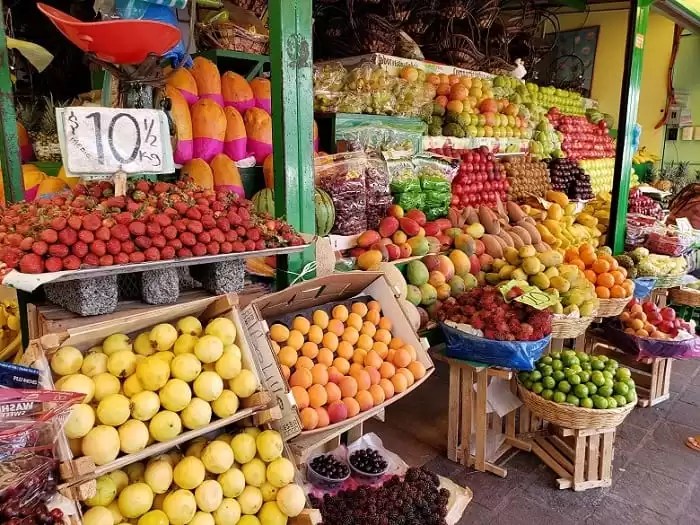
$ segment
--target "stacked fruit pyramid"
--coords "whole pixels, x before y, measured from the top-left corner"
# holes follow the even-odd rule
[[[417,358],[416,349],[392,333],[392,321],[383,315],[378,301],[356,301],[349,306],[337,305],[329,313],[322,309],[314,310],[310,319],[302,315],[295,317],[288,327],[280,323],[271,325],[269,335],[284,376],[288,381],[300,412],[302,425],[305,430],[320,428],[345,420],[381,404],[395,395],[405,391],[426,374],[426,368]]]

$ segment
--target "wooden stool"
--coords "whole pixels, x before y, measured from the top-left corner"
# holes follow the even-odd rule
[[[495,465],[496,461],[512,448],[530,451],[532,445],[516,436],[516,410],[511,411],[503,419],[494,413],[487,414],[487,389],[490,378],[497,377],[511,382],[511,391],[517,395],[517,388],[512,370],[493,368],[487,365],[446,357],[444,347],[430,353],[433,358],[447,363],[450,370],[447,455],[449,459],[482,472],[488,471],[501,477],[506,477],[508,469]],[[487,446],[489,439],[493,439],[494,435],[504,435],[504,442],[491,454],[487,454]],[[474,444],[475,453],[471,455],[472,427],[475,428]]]
[[[592,488],[612,486],[612,465],[614,441],[616,428],[579,430],[563,428],[549,424],[547,435],[534,437],[532,441],[532,451],[550,468],[559,476],[557,480],[559,490],[571,488],[575,491],[582,491]]]

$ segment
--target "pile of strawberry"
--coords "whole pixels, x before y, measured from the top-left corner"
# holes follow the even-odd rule
[[[483,331],[484,337],[488,339],[504,341],[536,341],[550,334],[552,330],[552,314],[546,310],[541,311],[517,301],[506,302],[500,291],[496,287],[487,286],[470,290],[455,297],[451,297],[445,300],[438,311],[437,316],[440,321],[450,320],[454,322],[467,324],[476,329]],[[509,295],[509,299],[514,298]]]
[[[126,196],[114,196],[113,183],[105,181],[77,185],[70,194],[62,194],[28,203],[23,202],[0,208],[0,261],[10,268],[33,274],[77,269],[87,266],[104,266],[243,252],[304,244],[303,239],[285,222],[254,212],[251,202],[241,198],[234,193],[202,189],[189,182],[182,181],[172,184],[163,182],[151,183],[143,180],[129,185]]]

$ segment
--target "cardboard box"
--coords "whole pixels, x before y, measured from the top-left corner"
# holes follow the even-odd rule
[[[272,392],[282,410],[282,417],[277,428],[287,440],[303,433],[297,408],[288,384],[283,376],[269,338],[269,325],[275,322],[289,320],[299,313],[322,307],[327,307],[359,297],[368,297],[381,303],[383,315],[393,322],[393,331],[416,349],[418,359],[425,367],[428,372],[425,377],[403,393],[395,396],[379,406],[384,407],[411,392],[422,383],[434,369],[433,363],[411,324],[384,275],[377,272],[349,272],[334,274],[314,279],[253,301],[241,314],[253,350],[255,359],[260,366],[263,384]],[[350,419],[325,428],[304,432],[306,434],[331,430],[335,426],[347,424]],[[363,413],[355,418],[362,419]]]

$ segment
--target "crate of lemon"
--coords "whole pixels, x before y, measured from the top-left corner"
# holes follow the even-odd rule
[[[67,465],[84,464],[71,461],[76,458],[89,458],[95,467],[77,471],[63,470],[68,483],[105,474],[242,419],[256,415],[267,408],[272,397],[260,388],[261,382],[240,322],[235,295],[203,299],[89,327],[65,334],[49,334],[31,344],[26,356],[43,372],[42,381],[45,388],[84,393],[84,402],[74,407],[65,424],[63,439],[59,441],[59,459]]]

